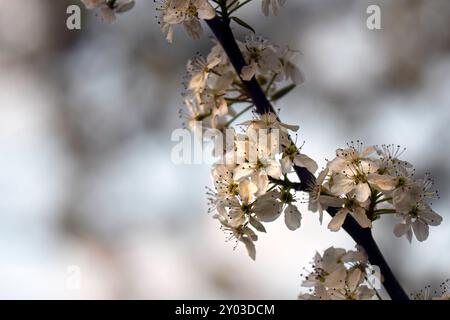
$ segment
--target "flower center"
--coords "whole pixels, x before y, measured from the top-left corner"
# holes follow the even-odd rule
[[[236,183],[232,183],[228,185],[228,193],[231,195],[238,195],[238,185]]]
[[[357,174],[353,177],[355,185],[356,184],[363,183],[367,183],[368,181],[367,182],[367,177],[364,175],[359,173]]]
[[[194,5],[190,4],[187,10],[187,15],[191,16],[192,17],[197,17],[198,14],[197,9]]]
[[[397,187],[398,188],[403,187],[405,186],[407,181],[406,181],[405,177],[399,177],[397,184],[396,188]]]
[[[265,164],[263,162],[262,163],[260,159],[258,159],[256,165],[256,170],[260,170],[264,168],[265,168]]]

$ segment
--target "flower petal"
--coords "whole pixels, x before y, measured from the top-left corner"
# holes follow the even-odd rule
[[[352,293],[364,279],[364,275],[359,268],[354,268],[356,269],[351,270],[348,275],[347,284],[349,288],[349,289]]]
[[[289,204],[286,209],[284,213],[285,213],[285,223],[289,230],[294,231],[301,227],[301,223],[302,217],[300,212],[296,206],[291,204]]]
[[[278,193],[272,191],[258,198],[255,203],[253,210],[256,215],[257,219],[262,222],[272,222],[276,220],[281,214],[281,202],[277,201]]]
[[[339,265],[337,269],[330,274],[330,275],[326,277],[324,285],[329,288],[341,289],[345,287],[345,280],[347,273],[347,272],[345,268],[342,264],[340,265]]]
[[[364,209],[362,208],[355,208],[353,211],[353,216],[358,223],[362,228],[370,228],[372,227],[372,223],[370,219],[369,220]]]
[[[318,166],[316,162],[312,159],[306,155],[302,154],[298,154],[300,155],[296,155],[294,159],[294,162],[297,166],[306,168],[308,171],[314,174],[318,169]]]
[[[366,183],[360,183],[356,185],[355,192],[356,200],[359,202],[364,202],[370,197],[371,193],[371,191],[369,185]]]
[[[382,175],[375,173],[369,175],[368,179],[369,183],[374,184],[380,189],[383,191],[391,191],[395,188],[396,184],[396,178],[388,175]]]
[[[254,166],[249,164],[244,164],[235,168],[233,178],[237,181],[241,180],[250,176],[255,172]]]
[[[208,1],[204,0],[196,0],[195,5],[197,8],[198,17],[205,20],[209,20],[214,18],[216,14],[216,12],[212,6]]]
[[[242,239],[243,244],[244,243],[247,250],[248,254],[252,260],[255,260],[256,258],[256,249],[254,244],[252,240],[246,237],[245,237],[243,238]]]
[[[328,226],[328,227],[331,231],[335,232],[339,231],[343,224],[348,213],[349,213],[348,209],[344,208],[343,208],[333,217]]]
[[[425,223],[419,220],[417,220],[412,224],[412,228],[416,237],[418,241],[422,242],[426,240],[428,238],[429,234],[429,226]]]
[[[396,237],[401,237],[406,234],[411,227],[412,226],[408,223],[398,223],[394,228],[394,233]]]
[[[355,186],[353,180],[348,178],[347,176],[341,174],[337,174],[334,178],[333,180],[333,184],[331,188],[331,192],[336,195],[339,195],[346,194],[353,190]]]

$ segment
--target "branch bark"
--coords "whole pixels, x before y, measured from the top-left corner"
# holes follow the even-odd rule
[[[361,228],[353,218],[347,218],[343,226],[343,228],[352,238],[357,244],[364,248],[369,258],[370,263],[379,267],[384,279],[383,285],[390,296],[392,300],[409,300],[408,296],[403,289],[393,273],[378,247],[374,239],[370,230]],[[224,22],[217,17],[210,20],[205,20],[210,28],[228,56],[231,63],[239,75],[246,64],[229,24]],[[249,96],[252,100],[258,113],[262,115],[269,112],[276,114],[275,110],[267,98],[257,81],[253,78],[252,80],[248,81],[241,80]],[[306,191],[309,185],[315,184],[315,176],[304,168],[296,167],[294,168],[300,180],[301,191]],[[337,214],[338,208],[330,208],[326,211],[333,217]]]

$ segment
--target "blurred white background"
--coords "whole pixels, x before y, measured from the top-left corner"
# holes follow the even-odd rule
[[[67,6],[79,1],[0,1],[0,298],[31,298],[220,299],[295,299],[301,288],[300,274],[315,253],[333,245],[351,249],[354,244],[345,233],[330,233],[326,228],[328,218],[321,227],[317,217],[303,208],[303,227],[292,234],[280,221],[268,226],[268,233],[257,242],[257,262],[250,261],[242,245],[235,251],[207,212],[205,186],[210,185],[209,165],[177,166],[171,163],[171,131],[181,126],[177,111],[182,106],[181,83],[186,61],[198,51],[206,55],[211,44],[207,35],[194,43],[181,28],[177,30],[174,45],[167,44],[159,30],[152,1],[137,0],[136,8],[110,26],[83,9],[82,31],[68,31],[65,26]],[[406,239],[396,239],[392,232],[393,220],[386,218],[376,224],[375,237],[407,292],[416,291],[429,284],[435,285],[450,276],[449,174],[450,72],[450,2],[446,0],[353,1],[349,0],[289,0],[279,16],[266,18],[261,15],[258,0],[242,11],[242,18],[273,42],[301,50],[299,60],[308,82],[278,104],[284,122],[301,125],[299,140],[306,140],[305,153],[319,160],[322,167],[346,141],[359,139],[368,144],[396,143],[409,148],[404,156],[416,165],[418,174],[431,170],[442,197],[433,206],[445,218],[442,226],[431,229],[428,241],[410,245]],[[382,7],[382,31],[371,31],[366,28],[366,7],[376,3]],[[68,267],[74,265],[81,269],[81,289],[72,291],[66,286]],[[236,34],[242,38],[246,31],[235,25]]]

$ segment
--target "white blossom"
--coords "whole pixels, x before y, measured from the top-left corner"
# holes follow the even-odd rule
[[[288,46],[281,48],[276,47],[275,50],[278,57],[281,63],[282,67],[282,71],[276,80],[280,81],[291,80],[296,85],[301,85],[305,80],[305,76],[299,68],[293,61],[294,56],[296,55],[296,51],[292,50]]]
[[[340,208],[344,203],[344,199],[334,196],[330,195],[330,192],[328,188],[328,184],[324,183],[327,176],[329,172],[329,168],[325,168],[319,175],[316,181],[315,185],[309,187],[309,196],[308,209],[313,212],[319,212],[319,219],[321,224],[323,220],[323,211],[330,207],[333,208]]]
[[[291,142],[289,146],[284,146],[281,162],[283,173],[287,173],[291,172],[294,165],[305,168],[311,173],[313,174],[317,171],[318,167],[317,163],[312,159],[305,154],[301,154],[299,149],[295,144]]]
[[[398,215],[403,219],[402,223],[397,224],[394,229],[394,234],[399,237],[406,235],[407,239],[411,242],[413,233],[419,242],[425,241],[429,235],[429,226],[436,226],[440,225],[442,221],[442,217],[433,211],[429,205],[423,202],[421,202],[417,204],[411,204],[409,208],[405,207],[400,211]]]
[[[108,22],[112,22],[116,19],[116,15],[130,10],[134,7],[136,1],[132,0],[80,0],[83,2],[87,9],[99,10],[102,18]]]
[[[346,200],[344,207],[340,209],[337,213],[331,220],[328,226],[330,230],[335,232],[340,230],[345,221],[346,217],[350,214],[358,223],[362,228],[372,228],[372,221],[367,217],[366,212],[367,203],[359,203],[356,199],[352,198]]]
[[[212,110],[209,109],[208,106],[202,103],[197,99],[187,98],[184,102],[185,108],[180,111],[180,117],[184,119],[184,123],[185,127],[191,130],[195,130],[194,129],[199,122],[203,122],[209,118],[210,118],[212,114]]]
[[[283,67],[277,55],[275,48],[269,44],[267,40],[260,37],[256,37],[252,35],[252,36],[246,39],[245,43],[239,43],[242,52],[247,64],[241,71],[241,76],[243,80],[249,81],[258,73],[264,75],[278,74],[282,73]]]
[[[362,151],[362,152],[354,148],[342,149],[337,150],[335,159],[328,163],[328,168],[335,174],[333,178],[333,184],[331,187],[331,192],[336,195],[348,194],[352,192],[356,198],[357,201],[362,202],[366,201],[370,197],[371,192],[369,184],[371,179],[374,177],[372,173],[376,172],[377,166],[374,162],[366,157],[376,150],[372,147],[368,147]]]
[[[215,67],[221,62],[220,58],[214,56],[210,56],[206,59],[198,55],[195,59],[189,60],[187,65],[187,69],[191,76],[189,83],[189,89],[195,92],[200,92],[205,89],[207,81],[214,67]]]
[[[376,291],[370,287],[366,280],[368,274],[370,273],[371,269],[368,263],[367,255],[361,247],[357,247],[356,251],[347,251],[343,249],[331,247],[324,252],[323,257],[317,252],[312,265],[313,271],[308,274],[302,284],[305,287],[312,287],[310,293],[299,295],[299,300],[371,300],[375,296]]]
[[[407,150],[398,145],[397,146],[390,144],[388,145],[383,145],[380,147],[376,147],[377,153],[380,157],[379,164],[379,170],[381,174],[387,173],[391,175],[403,175],[407,174],[408,169],[412,169],[412,165],[408,162],[398,158]]]
[[[216,14],[215,10],[208,0],[163,0],[157,9],[160,13],[160,17],[161,29],[166,36],[166,38],[170,44],[173,40],[173,26],[180,24],[184,26],[190,36],[194,39],[198,39],[201,35],[203,31],[200,21],[202,19],[206,20],[213,19]]]

